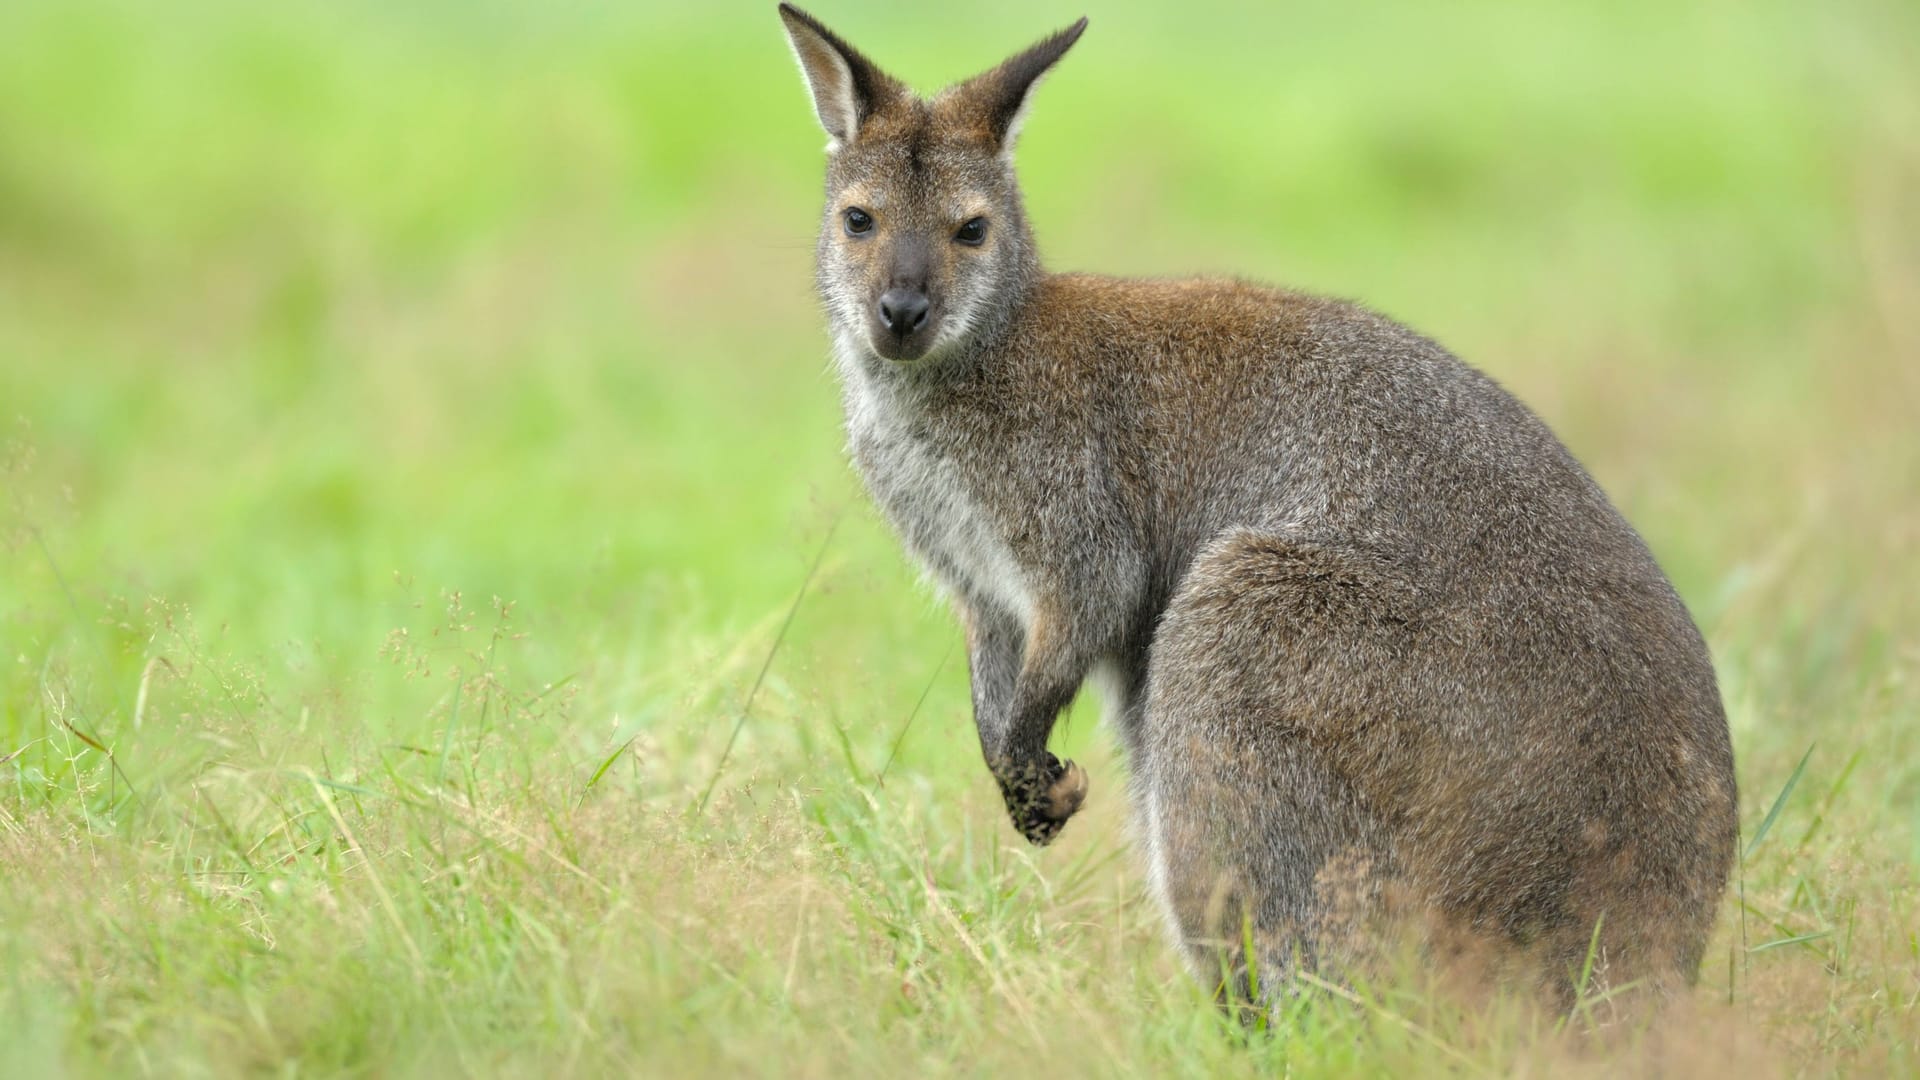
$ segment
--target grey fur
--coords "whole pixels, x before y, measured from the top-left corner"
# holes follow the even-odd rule
[[[842,372],[851,454],[875,499],[966,621],[977,730],[1016,827],[1034,843],[1050,843],[1087,794],[1086,774],[1046,751],[1052,724],[1091,672],[1104,672],[1134,776],[1133,802],[1154,890],[1198,976],[1234,985],[1249,958],[1238,944],[1249,930],[1265,991],[1284,987],[1299,965],[1336,972],[1364,960],[1387,922],[1413,923],[1435,955],[1491,954],[1492,969],[1564,1001],[1598,924],[1604,973],[1670,990],[1694,978],[1733,857],[1734,763],[1715,678],[1701,635],[1642,541],[1545,425],[1493,382],[1420,335],[1351,304],[1230,281],[1133,281],[1041,271],[1005,144],[1032,85],[1078,34],[1078,27],[929,102],[912,96],[806,15],[781,8],[816,95],[842,66],[817,62],[825,46],[864,76],[860,128],[830,159],[818,274]],[[923,342],[883,341],[869,312],[881,290],[906,283],[932,298],[934,315]],[[948,236],[962,218],[989,216],[989,243],[962,250]],[[841,215],[856,197],[877,221],[869,234],[849,234]]]

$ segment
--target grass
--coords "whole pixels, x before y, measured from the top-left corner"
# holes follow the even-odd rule
[[[1695,997],[1659,1031],[1613,1021],[1600,984],[1570,1022],[1448,996],[1424,973],[1300,998],[1259,1037],[1223,1021],[1177,968],[1127,849],[1121,760],[1083,700],[1060,738],[1093,777],[1090,808],[1045,852],[1015,840],[977,759],[954,623],[921,588],[842,463],[835,391],[808,282],[821,144],[770,8],[195,3],[25,0],[0,7],[0,1036],[0,1074],[499,1073],[1535,1074],[1629,1069],[1783,1075],[1920,1071],[1920,725],[1920,55],[1920,20],[1902,3],[1382,7],[1112,6],[1042,92],[1020,154],[1031,209],[1052,264],[1127,272],[1231,271],[1362,298],[1446,341],[1540,410],[1649,538],[1713,645],[1735,735],[1747,849]],[[965,74],[1081,12],[986,2],[930,16],[851,0],[817,13],[924,87]]]

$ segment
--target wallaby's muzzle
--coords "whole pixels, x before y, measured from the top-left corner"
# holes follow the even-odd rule
[[[875,351],[889,360],[906,361],[917,359],[926,352],[934,335],[933,305],[928,289],[931,273],[930,245],[925,237],[905,228],[891,244],[884,282],[886,287],[873,304],[872,313],[877,323],[871,334]]]
[[[894,287],[882,294],[876,305],[876,314],[883,332],[875,335],[875,350],[890,360],[913,360],[926,351],[928,335],[920,333],[928,327],[931,302],[925,293],[917,289]]]

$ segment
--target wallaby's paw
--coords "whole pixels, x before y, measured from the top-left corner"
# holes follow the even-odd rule
[[[1088,789],[1086,773],[1073,762],[1063,763],[1051,753],[1028,769],[1001,777],[1002,790],[1012,822],[1025,838],[1037,846],[1045,846],[1056,838],[1067,820],[1082,806]]]

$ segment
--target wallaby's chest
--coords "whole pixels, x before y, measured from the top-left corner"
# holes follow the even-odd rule
[[[855,461],[872,495],[910,548],[939,582],[974,602],[990,602],[1029,625],[1035,604],[1030,574],[1016,559],[1008,543],[1009,525],[985,500],[980,485],[989,481],[990,462],[966,458],[931,435],[924,424],[856,400],[848,412],[849,437]]]

